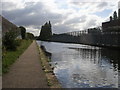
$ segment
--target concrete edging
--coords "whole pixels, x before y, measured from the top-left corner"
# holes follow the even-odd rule
[[[53,69],[49,63],[50,60],[49,59],[45,54],[45,50],[44,52],[38,45],[36,41],[37,48],[38,46],[39,53],[40,57],[39,55],[41,64],[42,68],[42,71],[43,69],[47,78],[47,85],[51,88],[62,88],[61,85],[57,79],[53,71],[54,67]]]

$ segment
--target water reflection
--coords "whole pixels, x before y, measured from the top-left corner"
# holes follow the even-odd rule
[[[111,49],[101,48],[92,46],[77,44],[66,44],[64,43],[42,42],[42,45],[44,45],[48,51],[52,53],[52,58],[51,56],[52,61],[51,63],[55,68],[54,70],[55,74],[60,82],[61,82],[62,86],[66,88],[86,88],[96,87],[94,88],[101,87],[107,88],[116,87],[117,89],[118,85],[118,61],[120,58],[118,54],[119,54],[119,50],[115,50]],[[41,44],[40,41],[39,44]]]
[[[119,55],[120,51],[115,49],[116,50],[112,49],[102,48],[97,49],[93,48],[95,49],[89,49],[83,48],[85,49],[81,48],[68,48],[70,49],[74,49],[78,51],[78,55],[80,55],[82,59],[86,60],[86,59],[94,63],[95,64],[97,64],[101,66],[101,67],[105,65],[104,64],[102,64],[106,62],[111,64],[112,65],[113,65],[114,70],[118,71],[117,70],[119,69],[118,64],[118,60],[120,60],[120,59]],[[75,54],[74,56],[76,57]]]
[[[100,51],[99,53],[100,49],[94,49],[96,48],[92,49],[80,48],[70,48],[68,49],[73,49],[77,50],[79,57],[80,55],[82,59],[90,61],[94,63],[95,64],[99,64],[99,62],[101,59],[101,55]],[[74,56],[75,56],[75,55],[74,54]]]
[[[113,66],[115,70],[119,69],[120,70],[118,66],[119,66],[118,63],[119,65],[118,61],[120,60],[120,56],[119,55],[120,51],[115,49],[116,50],[112,49],[108,49],[104,48],[101,50],[101,54],[102,56],[107,58],[108,61],[109,59],[109,61]]]

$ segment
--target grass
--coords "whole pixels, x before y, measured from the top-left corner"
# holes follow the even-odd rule
[[[47,85],[50,86],[52,86],[52,84],[51,80],[48,79],[47,81]]]
[[[2,61],[2,72],[3,74],[9,71],[9,68],[19,57],[28,47],[32,42],[32,40],[22,40],[20,46],[16,48],[18,49],[15,51],[7,51],[4,53],[3,51],[4,55]]]

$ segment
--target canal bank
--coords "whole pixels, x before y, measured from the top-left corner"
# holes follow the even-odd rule
[[[95,47],[99,47],[104,48],[113,49],[120,50],[120,45],[119,47],[117,46],[118,47],[114,46],[106,45],[102,44],[100,45],[96,44],[92,44],[82,43],[83,42],[79,43],[81,42],[70,41],[66,41],[62,40],[64,41],[60,41],[54,40],[56,41],[51,40],[47,40],[44,42],[50,42],[61,43],[74,44],[80,44],[87,45]],[[40,41],[39,39],[38,41]]]
[[[39,45],[36,47],[38,47],[40,59],[41,64],[42,68],[42,71],[43,69],[47,78],[47,85],[51,88],[61,88],[61,85],[57,79],[53,71],[54,67],[51,66],[49,62],[51,61],[50,58],[51,55],[48,51],[47,53],[45,49],[43,46]],[[36,42],[36,44],[37,44],[37,43]]]
[[[75,36],[70,35],[66,34],[61,34],[52,36],[52,39],[51,37],[50,41],[55,42],[59,42],[70,43],[81,44],[90,45],[104,47],[116,48],[120,48],[120,33],[114,32],[116,33],[94,33],[82,34]]]

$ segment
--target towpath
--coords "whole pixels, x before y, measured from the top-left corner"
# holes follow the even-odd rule
[[[47,86],[47,82],[45,74],[43,70],[42,71],[42,67],[40,61],[39,54],[36,43],[34,40],[33,42],[28,48],[20,57],[11,67],[8,73],[4,74],[2,78],[3,82],[2,80],[2,84],[3,88],[50,88]]]

